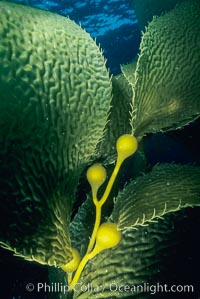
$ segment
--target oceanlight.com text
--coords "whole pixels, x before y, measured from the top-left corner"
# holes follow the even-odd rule
[[[85,292],[100,293],[106,291],[106,292],[110,291],[112,293],[127,293],[131,294],[142,293],[148,293],[152,295],[159,293],[194,293],[194,285],[172,285],[156,283],[157,284],[152,284],[146,283],[137,285],[131,284],[133,285],[125,284],[119,284],[114,282],[109,284],[105,283],[106,284],[95,285],[91,283],[85,284],[78,283],[74,286],[73,291],[76,292]],[[35,284],[29,282],[26,286],[26,290],[29,292],[35,291],[39,293],[41,292],[48,293],[61,293],[65,294],[69,292],[69,286],[62,283],[53,283],[39,282]]]

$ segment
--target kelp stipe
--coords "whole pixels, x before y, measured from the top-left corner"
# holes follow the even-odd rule
[[[94,257],[103,250],[114,247],[120,242],[121,238],[121,232],[117,228],[117,224],[109,222],[100,225],[101,219],[101,210],[103,205],[107,200],[121,166],[125,159],[126,159],[135,153],[138,147],[137,139],[133,136],[128,134],[124,134],[118,138],[116,145],[117,155],[117,160],[116,164],[103,195],[99,201],[97,195],[98,191],[100,187],[104,182],[106,178],[106,171],[104,167],[100,164],[95,164],[90,167],[87,171],[87,179],[91,187],[92,192],[92,196],[93,202],[96,208],[96,214],[95,223],[86,254],[85,255],[78,266],[75,274],[72,279],[71,273],[68,277],[68,282],[71,290],[74,286],[77,283],[84,268],[87,262]],[[62,269],[67,272],[72,272],[70,265],[73,265],[74,258],[70,263],[65,265]]]

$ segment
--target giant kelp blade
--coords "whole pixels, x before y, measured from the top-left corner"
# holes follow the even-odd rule
[[[70,234],[72,245],[73,247],[78,248],[82,256],[86,253],[90,237],[92,233],[95,221],[96,212],[95,209],[91,196],[88,196],[88,197],[83,204],[82,204],[73,220],[70,224]]]
[[[87,264],[75,288],[74,294],[74,298],[133,298],[151,298],[152,294],[147,290],[142,292],[141,286],[136,289],[137,285],[142,285],[145,289],[145,284],[149,285],[164,281],[172,277],[168,267],[172,257],[176,252],[175,248],[179,241],[179,237],[183,233],[175,227],[180,220],[180,227],[189,227],[191,213],[187,212],[185,208],[200,204],[200,191],[199,187],[200,177],[200,168],[192,166],[161,165],[154,168],[152,172],[135,180],[136,183],[132,182],[125,187],[124,192],[119,193],[117,199],[116,197],[114,210],[111,216],[112,220],[118,222],[119,229],[122,229],[122,239],[119,245],[112,249],[103,251],[90,261]],[[71,233],[73,240],[73,245],[84,255],[91,232],[94,213],[94,208],[92,209],[91,201],[86,201],[80,209],[73,221],[71,227]],[[140,222],[138,219],[138,225],[132,226],[133,221],[137,218],[138,214],[143,216]],[[132,290],[123,288],[127,286],[133,286]],[[146,222],[143,221],[145,212],[147,217]],[[183,205],[179,205],[182,198]],[[171,264],[172,271],[176,271]],[[126,219],[129,221],[120,223]],[[102,222],[110,220],[104,219]],[[137,188],[133,188],[136,184]],[[137,200],[134,201],[135,196]],[[167,207],[165,204],[167,200]],[[155,213],[154,217],[151,216]]]
[[[200,206],[200,167],[185,165],[186,166],[162,164],[164,165],[155,166],[151,172],[131,182],[118,194],[112,215],[113,220],[118,223],[118,229],[124,229],[147,224],[150,222],[154,221],[168,213],[176,211],[186,207]]]
[[[89,35],[71,20],[54,14],[27,7],[0,1],[0,8],[0,144],[0,158],[1,162],[0,175],[0,206],[2,214],[0,222],[0,239],[3,246],[28,259],[52,265],[61,265],[71,259],[69,233],[69,224],[72,204],[80,174],[91,158],[95,151],[96,145],[101,137],[107,118],[111,97],[111,84],[102,53]]]
[[[105,132],[102,139],[97,147],[97,154],[102,160],[104,164],[112,164],[117,160],[116,142],[119,137],[124,134],[131,134],[130,114],[131,108],[131,103],[133,95],[133,91],[132,86],[135,78],[133,70],[135,69],[136,65],[136,59],[129,64],[121,66],[122,73],[118,75],[112,77],[112,95],[111,106],[108,121],[105,128]],[[139,173],[141,171],[145,168],[145,158],[141,147],[139,151],[132,158],[133,167],[134,171],[133,174]]]
[[[200,3],[196,0],[182,2],[169,12],[162,16],[155,18],[148,26],[143,36],[140,48],[141,52],[138,61],[136,69],[136,78],[134,88],[134,92],[132,118],[133,133],[138,136],[142,136],[148,133],[170,130],[179,128],[195,120],[200,114],[200,17]]]
[[[110,112],[109,116],[108,121],[105,128],[105,133],[101,141],[98,145],[97,149],[98,155],[104,159],[106,163],[113,163],[116,159],[116,141],[121,134],[126,134],[131,133],[130,116],[131,103],[133,92],[131,86],[129,82],[123,73],[112,77],[112,98]]]
[[[135,57],[132,62],[131,62],[128,64],[122,65],[121,68],[122,72],[124,76],[131,86],[134,85],[135,81],[135,71],[137,64],[137,57]],[[133,92],[132,90],[131,99],[133,96]]]
[[[189,227],[188,222],[189,218],[188,213],[178,212],[166,215],[163,219],[159,219],[157,223],[150,223],[149,226],[140,227],[136,230],[130,229],[123,231],[122,239],[120,243],[117,247],[104,251],[99,254],[87,264],[78,283],[75,287],[74,298],[84,299],[89,298],[95,299],[106,298],[114,299],[115,298],[130,298],[145,299],[154,297],[161,298],[161,294],[165,298],[169,298],[169,293],[156,289],[156,285],[163,285],[168,283],[167,292],[171,285],[177,284],[178,278],[176,276],[179,271],[174,266],[174,261],[177,261],[176,251],[179,243],[183,242],[182,238],[188,237]],[[182,228],[186,227],[184,234]],[[186,270],[184,275],[187,277]],[[192,293],[191,285],[190,290]]]

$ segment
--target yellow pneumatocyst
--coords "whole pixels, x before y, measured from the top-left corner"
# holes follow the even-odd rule
[[[78,250],[74,248],[71,248],[72,253],[73,257],[73,259],[68,263],[62,266],[61,267],[62,270],[69,273],[73,272],[77,269],[81,259],[80,255]]]
[[[106,223],[102,223],[97,232],[96,239],[96,246],[102,250],[114,247],[115,246],[120,242],[121,238],[121,233],[118,229],[117,231],[117,226],[115,223],[105,222]]]
[[[117,151],[118,155],[119,156],[124,160],[135,153],[138,147],[138,142],[135,136],[127,134],[123,134],[125,135],[120,136],[117,141],[116,146]]]
[[[87,179],[90,184],[92,188],[98,189],[104,182],[106,178],[106,171],[104,167],[101,164],[97,163],[88,168],[87,173]]]

